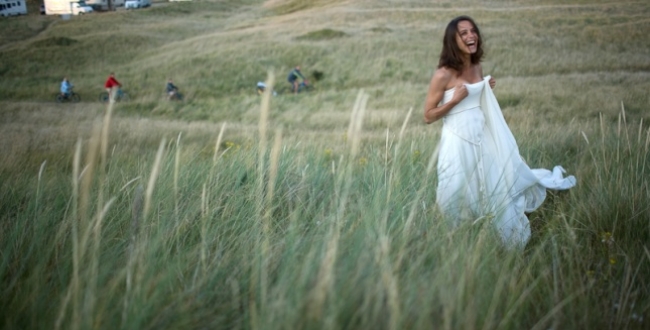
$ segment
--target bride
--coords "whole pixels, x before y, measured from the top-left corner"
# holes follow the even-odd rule
[[[547,189],[563,190],[573,187],[576,181],[574,176],[563,177],[563,168],[557,165],[552,171],[544,169],[530,169],[521,157],[515,140],[505,121],[492,90],[497,83],[489,76],[484,78],[480,62],[483,56],[483,44],[478,27],[469,16],[461,16],[452,20],[447,26],[443,40],[443,47],[437,69],[431,80],[425,103],[424,118],[427,124],[443,119],[437,169],[438,173],[437,204],[445,216],[456,224],[462,221],[474,221],[481,218],[492,219],[501,239],[506,246],[513,248],[526,246],[531,234],[528,218],[524,215],[538,208],[545,199]]]

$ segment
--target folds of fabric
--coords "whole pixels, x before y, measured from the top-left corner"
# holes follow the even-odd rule
[[[521,157],[516,141],[505,120],[499,105],[489,85],[489,76],[484,79],[483,89],[481,97],[481,108],[485,116],[484,139],[483,146],[486,156],[490,154],[491,164],[486,164],[489,168],[485,171],[491,174],[486,176],[487,184],[491,189],[487,198],[488,208],[484,211],[494,215],[494,221],[503,242],[507,245],[513,247],[520,247],[525,245],[530,237],[530,225],[525,213],[532,212],[542,204],[546,196],[546,189],[560,190],[569,189],[577,183],[574,176],[563,177],[564,169],[558,165],[552,171],[545,169],[537,169],[531,170]]]
[[[467,85],[468,96],[451,110],[443,119],[444,123],[440,143],[440,151],[438,159],[438,178],[437,203],[445,215],[456,223],[463,221],[475,221],[479,219],[491,219],[505,245],[513,248],[525,246],[531,235],[530,225],[525,213],[532,212],[542,204],[546,196],[546,189],[569,189],[577,183],[573,176],[563,177],[564,170],[558,165],[553,170],[541,169],[530,169],[520,155],[516,140],[506,123],[498,103],[489,85],[489,75],[482,82]],[[448,102],[453,95],[453,89],[445,92],[444,102]]]

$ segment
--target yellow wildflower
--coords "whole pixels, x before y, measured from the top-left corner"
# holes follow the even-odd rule
[[[613,244],[614,243],[614,239],[612,234],[610,233],[612,232],[605,232],[601,234],[601,242],[606,244],[609,245]]]
[[[367,164],[368,160],[366,159],[368,158],[362,157],[358,160],[359,164],[359,165],[363,166]]]

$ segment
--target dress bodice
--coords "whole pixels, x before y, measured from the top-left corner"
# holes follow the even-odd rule
[[[457,113],[466,110],[478,107],[480,106],[480,100],[481,92],[485,83],[485,79],[476,83],[470,84],[465,84],[467,89],[468,93],[467,97],[457,104],[449,113],[450,114]],[[442,103],[445,104],[451,100],[455,92],[455,88],[451,88],[453,89],[445,90]]]
[[[474,144],[480,144],[483,137],[483,130],[485,119],[481,107],[481,96],[485,80],[472,84],[466,84],[468,95],[448,112],[443,118],[444,128],[449,131],[467,141]],[[449,102],[453,96],[455,89],[453,88],[444,92],[443,104]]]

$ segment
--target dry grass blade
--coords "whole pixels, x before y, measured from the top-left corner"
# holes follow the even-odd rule
[[[127,254],[126,279],[126,290],[124,297],[122,315],[122,326],[126,326],[130,299],[132,291],[133,275],[133,269],[135,265],[137,250],[136,246],[140,224],[139,224],[142,216],[144,201],[144,189],[141,183],[135,189],[134,197],[132,203],[131,232]]]
[[[221,127],[218,137],[215,144],[215,148],[213,158],[213,165],[215,165],[217,161],[219,153],[218,152],[220,148],[222,140],[226,125],[226,123],[224,122]]]
[[[60,329],[64,319],[68,303],[71,297],[73,297],[73,313],[76,313],[77,307],[79,303],[77,299],[79,294],[79,261],[78,220],[77,216],[79,196],[79,184],[82,143],[81,137],[77,141],[73,158],[72,185],[72,206],[71,223],[72,257],[73,270],[71,280],[65,297],[60,307],[59,313],[55,325],[55,329]]]
[[[181,133],[179,133],[176,142],[176,146],[174,162],[174,175],[173,179],[174,195],[174,212],[175,218],[178,223],[179,220],[179,191],[178,184],[180,168],[180,158],[181,148],[180,144],[181,138]]]
[[[162,158],[164,153],[164,148],[166,141],[163,137],[160,143],[156,156],[152,169],[146,191],[144,207],[143,215],[143,219],[147,219],[149,211],[151,207],[151,202],[156,180],[158,176],[161,169]]]

